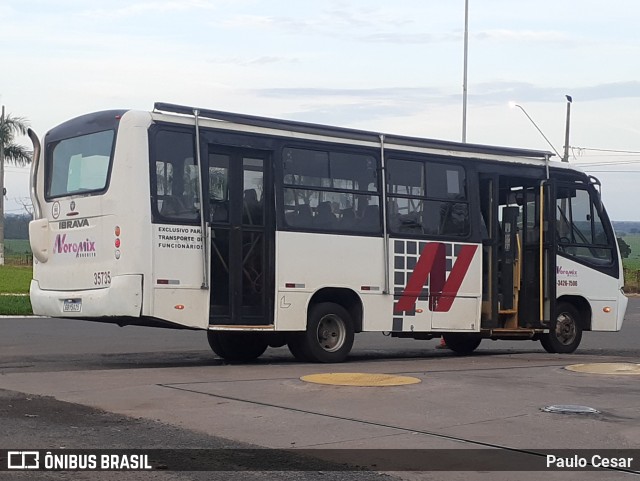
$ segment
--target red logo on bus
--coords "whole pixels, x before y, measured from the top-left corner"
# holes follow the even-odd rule
[[[462,245],[448,277],[446,275],[446,246],[442,243],[428,243],[424,248],[400,298],[394,308],[394,313],[399,313],[413,310],[417,301],[428,278],[430,275],[429,292],[429,310],[433,312],[449,312],[469,268],[478,246],[474,245]]]

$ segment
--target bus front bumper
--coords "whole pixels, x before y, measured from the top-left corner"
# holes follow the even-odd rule
[[[58,291],[41,289],[37,280],[32,280],[30,287],[30,298],[34,314],[43,316],[77,318],[83,319],[90,318],[113,317],[140,317],[142,307],[142,275],[124,275],[113,277],[109,286],[105,288],[73,291]]]

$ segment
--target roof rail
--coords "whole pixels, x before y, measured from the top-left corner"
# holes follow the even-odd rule
[[[335,127],[325,125],[250,115],[216,110],[204,109],[167,103],[157,102],[154,105],[154,110],[187,115],[193,115],[197,109],[199,117],[204,118],[241,124],[261,127],[290,130],[327,135],[329,133],[335,135],[340,132],[349,133],[343,137],[353,138],[355,137],[359,140],[379,140],[378,134],[360,130]]]
[[[200,118],[206,118],[221,121],[274,129],[280,129],[304,133],[329,136],[378,143],[381,135],[375,132],[306,122],[280,119],[206,109],[161,102],[155,102],[154,111],[180,114],[193,116],[196,110]],[[452,150],[461,152],[522,157],[545,162],[554,154],[546,151],[482,145],[439,140],[398,135],[385,135],[385,144],[389,146],[394,144],[443,150]]]

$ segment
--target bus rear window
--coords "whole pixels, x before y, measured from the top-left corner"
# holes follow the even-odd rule
[[[62,140],[50,146],[47,157],[48,165],[47,197],[52,198],[81,193],[101,191],[107,187],[110,162],[114,138],[114,130],[107,130]]]

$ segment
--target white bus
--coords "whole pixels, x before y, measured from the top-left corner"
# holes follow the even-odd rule
[[[137,325],[206,330],[213,352],[231,361],[257,359],[267,348],[287,345],[297,360],[340,363],[348,356],[357,332],[376,331],[404,338],[427,339],[442,337],[456,353],[471,353],[483,339],[538,339],[549,353],[570,353],[578,347],[584,331],[620,331],[626,309],[621,262],[614,231],[600,199],[598,181],[561,162],[552,162],[547,152],[422,139],[157,103],[152,112],[118,110],[93,113],[70,120],[49,131],[41,144],[32,132],[35,150],[42,151],[32,168],[32,195],[36,213],[29,235],[35,259],[30,295],[35,315]]]

